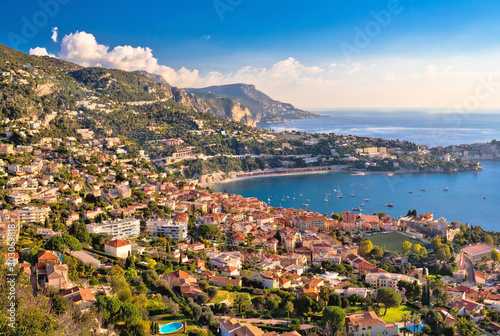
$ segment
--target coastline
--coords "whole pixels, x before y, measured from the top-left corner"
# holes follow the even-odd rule
[[[253,179],[274,177],[295,176],[317,174],[326,174],[335,173],[353,175],[351,174],[361,173],[358,171],[351,171],[341,168],[337,170],[333,169],[329,171],[316,171],[281,173],[274,171],[269,171],[269,174],[261,175],[251,175],[232,178],[230,177],[223,180],[200,184],[201,187],[209,187],[214,185]],[[403,169],[396,171],[370,171],[362,172],[365,175],[387,175],[388,177],[392,177],[392,175],[417,174],[448,174],[471,173],[477,173],[482,171],[484,169],[478,170],[471,170],[452,172],[447,171],[425,170],[410,170]],[[321,167],[309,167],[312,168],[323,168]],[[328,166],[332,168],[337,166]]]

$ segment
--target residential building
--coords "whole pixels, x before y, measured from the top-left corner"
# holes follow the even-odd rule
[[[131,253],[132,245],[130,242],[125,241],[117,239],[104,243],[105,252],[114,256],[121,258],[125,258]]]
[[[394,323],[385,323],[383,319],[377,316],[377,314],[373,311],[368,312],[358,313],[348,315],[346,318],[346,324],[347,334],[350,336],[367,336],[367,334],[372,335],[395,336],[399,335],[398,326]]]
[[[299,216],[298,219],[297,223],[297,227],[302,230],[309,230],[314,227],[317,227],[320,231],[324,231],[325,227],[325,217],[320,215],[312,215],[308,216]]]
[[[135,238],[140,235],[140,220],[133,218],[127,218],[123,219],[118,219],[109,221],[105,221],[101,223],[91,224],[86,225],[88,231],[91,233],[108,234],[117,239],[126,239]]]
[[[19,221],[22,223],[44,223],[46,218],[48,218],[51,210],[49,206],[45,206],[37,207],[30,206],[28,207],[24,207],[18,210],[19,216]]]
[[[392,288],[396,290],[398,289],[397,285],[399,281],[403,281],[412,282],[416,281],[419,283],[421,282],[417,279],[406,275],[401,274],[389,273],[368,273],[365,278],[365,282],[369,284],[375,288],[387,287]]]
[[[55,295],[61,296],[67,299],[74,304],[80,306],[81,311],[86,311],[95,301],[94,297],[90,289],[87,289],[76,286],[76,287],[61,291]]]
[[[146,221],[146,229],[149,235],[155,236],[168,237],[169,233],[174,241],[182,241],[187,239],[187,232],[188,234],[187,224],[182,224],[176,223],[171,220],[166,220],[157,219],[151,220]]]

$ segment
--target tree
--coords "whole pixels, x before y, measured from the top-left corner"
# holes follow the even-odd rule
[[[384,304],[385,310],[384,315],[386,315],[388,307],[389,308],[395,307],[399,307],[399,306],[401,302],[401,297],[394,289],[386,287],[382,287],[378,289],[376,300],[380,305],[380,303]]]
[[[238,307],[238,313],[241,314],[241,312],[242,308],[247,306],[247,305],[251,303],[250,296],[246,293],[239,293],[235,298],[233,304],[236,304]]]
[[[490,253],[491,259],[491,260],[495,262],[495,267],[497,266],[500,261],[500,254],[496,249],[492,249]]]
[[[358,251],[361,256],[365,257],[369,255],[373,247],[373,245],[371,241],[369,240],[364,240],[360,242],[359,246]]]
[[[414,336],[415,336],[416,330],[416,326],[420,325],[421,321],[421,317],[420,314],[416,313],[411,316],[411,320],[413,323],[413,328]]]
[[[292,301],[287,301],[284,306],[284,310],[287,314],[288,321],[287,325],[289,324],[290,316],[289,318],[290,312],[292,312],[294,310],[294,306]]]
[[[69,310],[70,304],[69,305],[69,300],[59,295],[54,295],[51,300],[53,310],[58,314],[60,314],[64,313]]]
[[[381,259],[383,256],[385,252],[384,249],[378,246],[373,247],[373,248],[371,252],[372,256],[376,259]]]
[[[431,248],[435,251],[433,252],[437,252],[441,246],[442,245],[441,240],[437,235],[432,241],[431,244]]]
[[[210,287],[208,288],[207,289],[207,293],[210,298],[211,299],[215,298],[218,294],[218,289],[215,287]]]
[[[327,306],[323,312],[323,321],[325,324],[326,328],[331,329],[332,335],[336,335],[339,330],[343,327],[345,323],[346,315],[345,310],[339,307],[335,306]]]
[[[484,239],[485,243],[491,246],[495,245],[494,244],[494,241],[491,235],[487,234],[488,235],[485,235]]]
[[[436,253],[436,258],[439,260],[443,261],[443,262],[451,259],[451,253],[449,249],[448,245],[442,245]]]
[[[407,324],[410,320],[411,322],[411,315],[408,313],[403,313],[401,316],[401,322],[405,323],[404,324],[404,329],[406,330],[403,330],[404,335],[406,336],[407,329],[408,331]]]
[[[331,306],[341,306],[341,296],[337,293],[331,293],[329,296],[328,305]]]
[[[200,280],[199,282],[198,280],[198,285],[201,290],[204,291],[206,290],[208,286],[208,282],[205,280]]]
[[[404,241],[402,244],[401,248],[402,254],[406,256],[407,255],[410,253],[412,247],[412,243],[408,241]]]
[[[154,281],[158,280],[158,276],[155,270],[151,269],[148,269],[142,273],[143,280],[146,285],[151,285],[155,282]]]

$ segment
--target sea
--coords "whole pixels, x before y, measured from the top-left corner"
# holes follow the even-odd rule
[[[214,185],[214,190],[238,194],[248,197],[255,197],[273,206],[301,208],[328,214],[361,208],[359,213],[368,214],[383,212],[394,217],[405,216],[410,209],[422,213],[433,212],[434,218],[443,217],[450,221],[479,225],[486,230],[500,231],[500,217],[497,212],[500,207],[500,161],[481,161],[484,171],[448,174],[444,173],[387,174],[380,173],[361,176],[339,173],[268,177],[230,182]],[[447,112],[423,111],[384,111],[337,110],[316,112],[325,116],[320,118],[293,121],[288,123],[266,125],[267,127],[280,131],[291,130],[304,131],[312,133],[335,133],[405,140],[432,146],[443,146],[485,142],[500,138],[500,113],[478,113],[474,115],[455,115]]]

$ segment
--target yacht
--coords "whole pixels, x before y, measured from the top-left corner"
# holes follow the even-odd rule
[[[287,201],[286,200],[284,196],[283,197],[281,200],[283,202]]]
[[[421,191],[426,191],[428,189],[423,188],[421,189],[419,190]]]
[[[449,191],[449,189],[450,188],[446,187],[442,190],[445,191]]]
[[[414,192],[411,190],[408,192],[411,194]]]
[[[308,207],[309,205],[305,203],[301,205],[304,205],[302,206]]]
[[[352,191],[350,196],[353,197],[355,197],[355,195],[354,191]]]
[[[358,207],[359,208],[352,208],[352,211],[360,211],[362,210]]]
[[[391,203],[386,204],[387,207],[391,207],[395,206]]]
[[[365,206],[365,204],[363,203],[361,203],[360,206],[361,207]]]
[[[336,195],[336,197],[340,199],[344,197],[343,196],[341,192],[340,187],[338,187],[337,197]]]
[[[369,202],[371,200],[367,198],[368,199],[364,199],[364,202]]]

